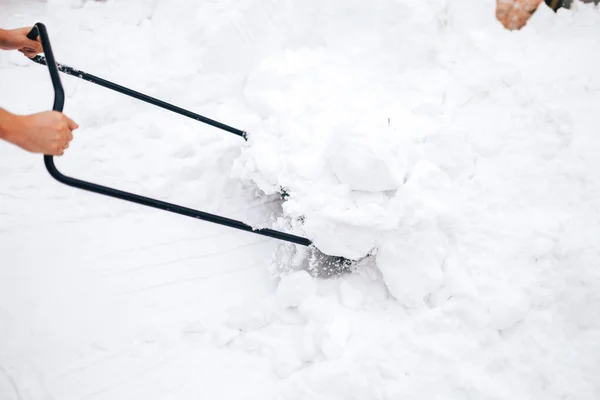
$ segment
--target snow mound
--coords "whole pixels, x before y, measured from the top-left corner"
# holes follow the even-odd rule
[[[377,6],[335,2],[335,11],[310,28],[322,35],[319,42],[287,47],[265,59],[249,74],[244,90],[247,108],[254,118],[250,128],[250,144],[234,167],[234,175],[255,182],[266,194],[284,190],[290,195],[282,207],[291,229],[310,238],[324,253],[355,259],[374,253],[391,293],[408,306],[424,305],[434,292],[454,279],[444,268],[447,254],[465,253],[460,263],[471,262],[473,249],[481,246],[503,248],[506,255],[521,255],[522,243],[535,242],[540,232],[555,237],[565,217],[586,218],[573,210],[574,193],[590,190],[582,183],[587,166],[578,160],[587,145],[596,146],[599,140],[581,127],[598,101],[600,57],[589,52],[598,45],[599,15],[598,8],[578,6],[578,10],[555,14],[542,7],[522,32],[505,32],[493,18],[493,2],[460,4],[443,0],[414,3],[409,1],[379,2]],[[335,29],[347,19],[337,18],[337,13],[354,16],[355,28],[348,37],[338,37]]]

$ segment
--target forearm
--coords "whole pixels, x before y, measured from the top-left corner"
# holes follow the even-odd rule
[[[0,108],[0,138],[8,141],[12,141],[12,135],[11,133],[15,123],[16,116],[13,114],[5,110]]]
[[[4,30],[5,29],[0,29],[0,49],[5,50],[9,49],[8,44],[8,31]]]

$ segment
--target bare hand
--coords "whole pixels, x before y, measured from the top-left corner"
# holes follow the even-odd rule
[[[55,111],[48,111],[40,113],[24,116],[14,116],[15,119],[11,125],[10,135],[7,136],[7,140],[24,149],[31,152],[57,156],[63,155],[73,137],[72,131],[78,128],[77,124],[69,118],[63,114]]]
[[[537,9],[543,0],[497,0],[496,18],[509,30],[521,29],[525,25],[530,17]]]
[[[38,36],[38,40],[30,40],[26,35],[32,30],[31,26],[12,30],[0,30],[0,48],[6,50],[17,50],[26,55],[27,57],[32,58],[38,53],[42,52],[42,47]]]

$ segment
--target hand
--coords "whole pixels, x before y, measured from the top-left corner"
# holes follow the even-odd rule
[[[42,52],[42,47],[38,37],[36,41],[29,39],[26,35],[32,30],[31,26],[12,30],[0,30],[0,48],[6,50],[17,50],[26,55],[27,57],[32,58],[38,53]]]
[[[72,131],[78,128],[77,124],[69,118],[63,114],[55,111],[49,111],[25,116],[19,116],[13,115],[13,120],[10,126],[10,131],[6,136],[6,140],[30,152],[59,156],[64,154],[64,150],[68,148],[70,143],[73,138]]]
[[[521,29],[525,25],[530,17],[537,9],[543,0],[497,0],[496,18],[509,30]]]

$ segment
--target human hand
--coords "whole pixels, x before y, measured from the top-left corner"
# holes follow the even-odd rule
[[[530,17],[537,9],[543,0],[497,0],[496,17],[506,28],[511,30],[520,29],[525,25]]]
[[[77,124],[62,113],[54,111],[47,111],[45,112],[23,116],[12,115],[13,120],[10,126],[10,130],[6,136],[6,140],[28,151],[35,153],[42,153],[48,155],[59,156],[64,154],[64,150],[68,148],[70,143],[73,138],[72,131],[78,128]]]
[[[42,47],[40,41],[27,38],[27,34],[31,31],[32,27],[25,27],[12,30],[0,30],[0,48],[6,50],[17,50],[26,55],[27,57],[32,58],[38,53],[42,52]]]

